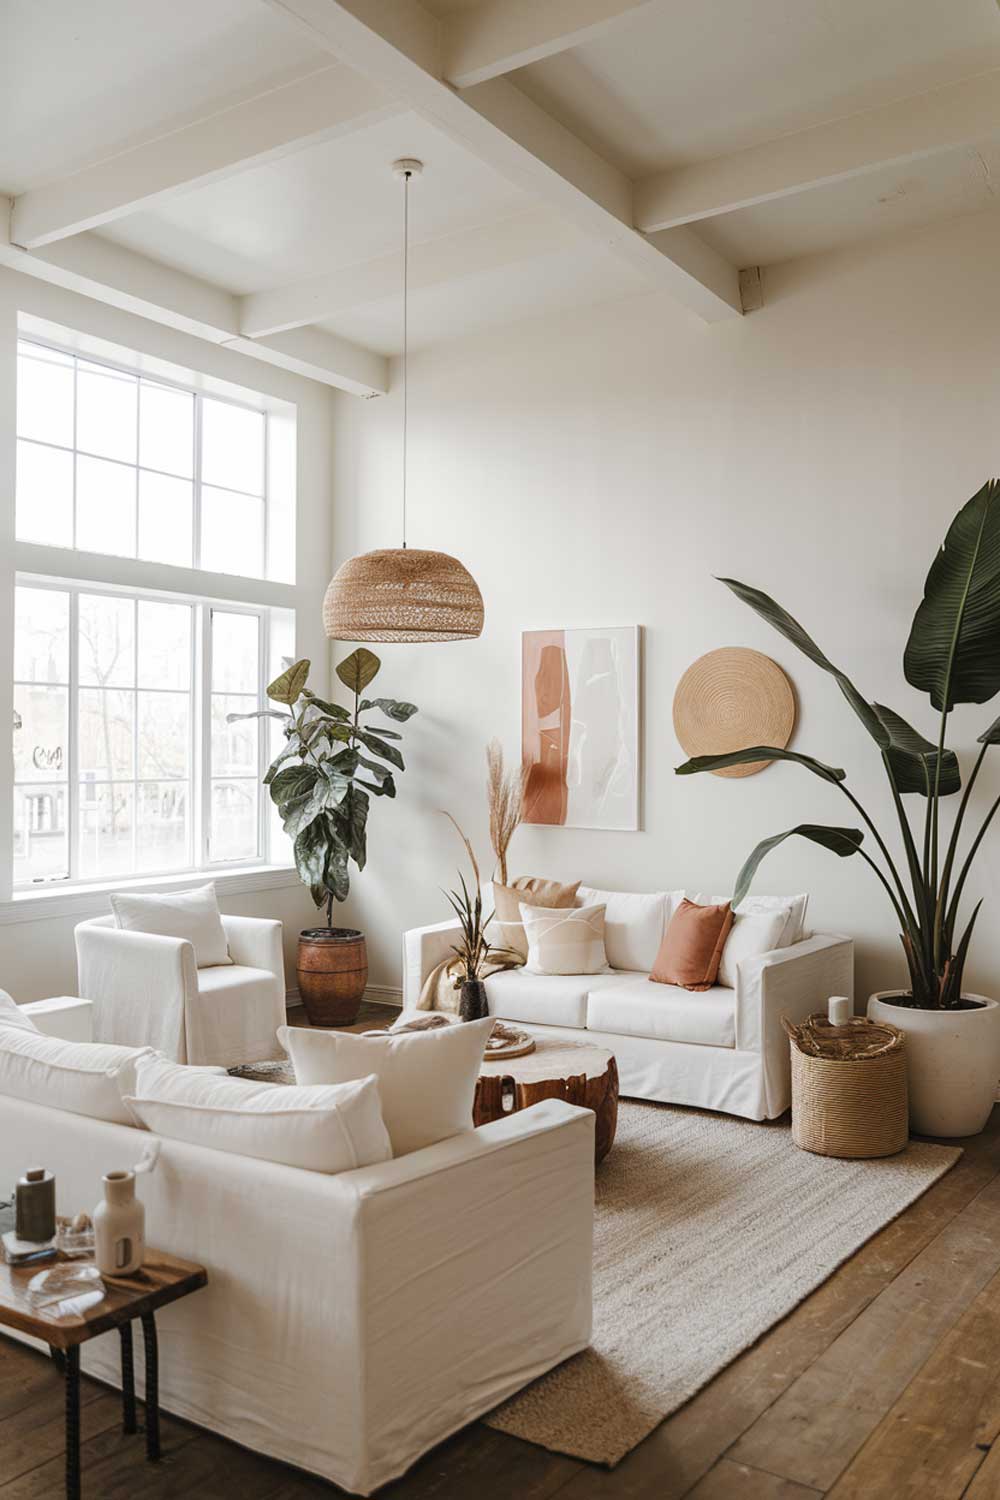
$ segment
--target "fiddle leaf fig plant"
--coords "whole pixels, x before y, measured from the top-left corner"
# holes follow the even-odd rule
[[[765,593],[731,578],[719,580],[832,678],[874,742],[886,774],[904,851],[905,872],[893,857],[875,822],[846,784],[846,773],[805,755],[767,746],[691,759],[676,769],[682,776],[757,761],[793,760],[846,795],[875,841],[877,858],[863,848],[864,830],[804,823],[760,842],[743,865],[734,888],[734,907],[745,897],[761,860],[792,834],[802,836],[844,858],[858,853],[875,873],[894,909],[909,970],[911,995],[900,1003],[923,1009],[964,1009],[962,986],[964,968],[981,903],[976,905],[960,931],[958,923],[963,893],[975,858],[1000,805],[1000,797],[993,801],[960,858],[964,823],[988,746],[1000,742],[1000,718],[979,736],[979,753],[963,787],[959,757],[945,745],[949,716],[956,704],[985,703],[1000,692],[1000,480],[986,483],[956,515],[929,571],[903,656],[904,677],[911,687],[926,693],[939,716],[936,740],[930,740],[888,707],[868,700],[845,673],[831,661],[797,621]],[[948,837],[940,829],[940,800],[963,792]],[[912,819],[902,799],[909,794],[924,798],[923,816]]]
[[[229,722],[247,718],[271,718],[281,720],[286,741],[263,777],[282,820],[284,830],[292,840],[296,868],[318,908],[325,907],[327,925],[333,927],[333,903],[345,901],[349,892],[351,861],[361,871],[367,860],[367,824],[371,797],[396,797],[394,771],[405,769],[401,753],[388,739],[400,740],[400,734],[377,723],[373,730],[366,716],[375,711],[397,723],[404,723],[418,711],[413,703],[385,698],[369,700],[360,696],[381,669],[380,659],[373,653],[361,647],[336,666],[337,676],[354,697],[350,708],[320,697],[307,686],[311,662],[305,658],[292,664],[267,687],[267,697],[281,708],[227,716]]]

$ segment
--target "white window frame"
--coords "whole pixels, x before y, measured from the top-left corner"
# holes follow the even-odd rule
[[[107,886],[107,874],[84,877],[79,874],[80,803],[78,741],[79,694],[78,635],[79,598],[81,594],[124,597],[137,601],[189,605],[192,609],[190,678],[191,708],[190,774],[191,814],[189,837],[190,864],[172,869],[134,871],[114,878],[117,884],[156,882],[200,874],[218,874],[233,870],[248,870],[269,865],[269,798],[261,780],[272,757],[268,720],[260,721],[257,752],[257,855],[212,861],[209,857],[211,782],[230,778],[212,776],[211,758],[212,637],[210,628],[212,611],[253,616],[258,619],[258,659],[257,708],[267,707],[266,687],[269,676],[271,611],[267,606],[191,594],[20,573],[15,576],[15,586],[69,593],[69,662],[67,750],[68,875],[45,880],[29,880],[11,884],[15,896]],[[120,784],[141,785],[140,777]],[[11,788],[22,785],[14,777]]]
[[[74,361],[73,442],[71,446],[25,436],[15,430],[15,440],[73,455],[72,519],[72,544],[61,551],[85,551],[77,547],[77,456],[113,463],[133,470],[136,476],[136,554],[102,554],[120,560],[201,570],[202,462],[203,407],[206,399],[250,411],[261,417],[263,426],[263,491],[260,497],[222,485],[208,486],[250,500],[260,499],[263,509],[261,540],[261,573],[230,576],[269,581],[271,511],[272,507],[270,450],[271,420],[269,411],[250,400],[245,401],[199,388],[197,384],[184,382],[78,349],[34,333],[19,330],[17,338],[18,356],[22,344],[49,349]],[[118,460],[80,447],[77,442],[77,363],[82,361],[143,382],[179,391],[193,397],[192,460],[192,559],[190,564],[167,564],[140,557],[138,553],[139,473],[145,471],[173,480],[180,476],[139,463],[139,427],[141,398],[137,401],[136,422],[136,462]]]

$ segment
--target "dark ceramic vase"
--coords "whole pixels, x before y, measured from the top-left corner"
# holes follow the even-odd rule
[[[460,994],[459,1017],[462,1022],[478,1020],[484,1018],[489,1014],[486,996],[485,986],[481,980],[467,980],[462,984]]]

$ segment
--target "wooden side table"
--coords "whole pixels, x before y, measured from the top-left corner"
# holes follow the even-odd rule
[[[595,1111],[595,1161],[601,1162],[613,1146],[617,1123],[619,1088],[617,1063],[613,1054],[595,1045],[543,1038],[536,1035],[535,1051],[521,1057],[504,1059],[486,1058],[481,1067],[473,1106],[473,1122],[477,1127],[548,1098],[558,1098]]]
[[[0,1326],[12,1328],[46,1342],[65,1379],[66,1444],[66,1500],[79,1500],[81,1492],[80,1459],[80,1346],[101,1334],[118,1329],[121,1345],[123,1416],[123,1432],[133,1435],[137,1430],[133,1356],[132,1325],[136,1319],[141,1322],[145,1353],[146,1379],[145,1395],[147,1459],[155,1462],[160,1456],[158,1389],[158,1352],[155,1311],[207,1285],[205,1268],[156,1251],[149,1251],[145,1265],[133,1277],[105,1279],[105,1296],[99,1303],[74,1317],[57,1319],[49,1307],[34,1308],[26,1291],[32,1277],[62,1259],[19,1267],[0,1262]]]

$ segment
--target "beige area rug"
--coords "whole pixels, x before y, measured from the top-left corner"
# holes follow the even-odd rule
[[[811,1155],[795,1148],[787,1124],[759,1124],[668,1106],[627,1102],[621,1104],[616,1144],[597,1174],[593,1345],[528,1387],[485,1418],[490,1426],[553,1450],[612,1466],[661,1422],[824,1281],[845,1259],[918,1197],[957,1161],[961,1150],[914,1142],[901,1156],[868,1162],[844,1162]]]

